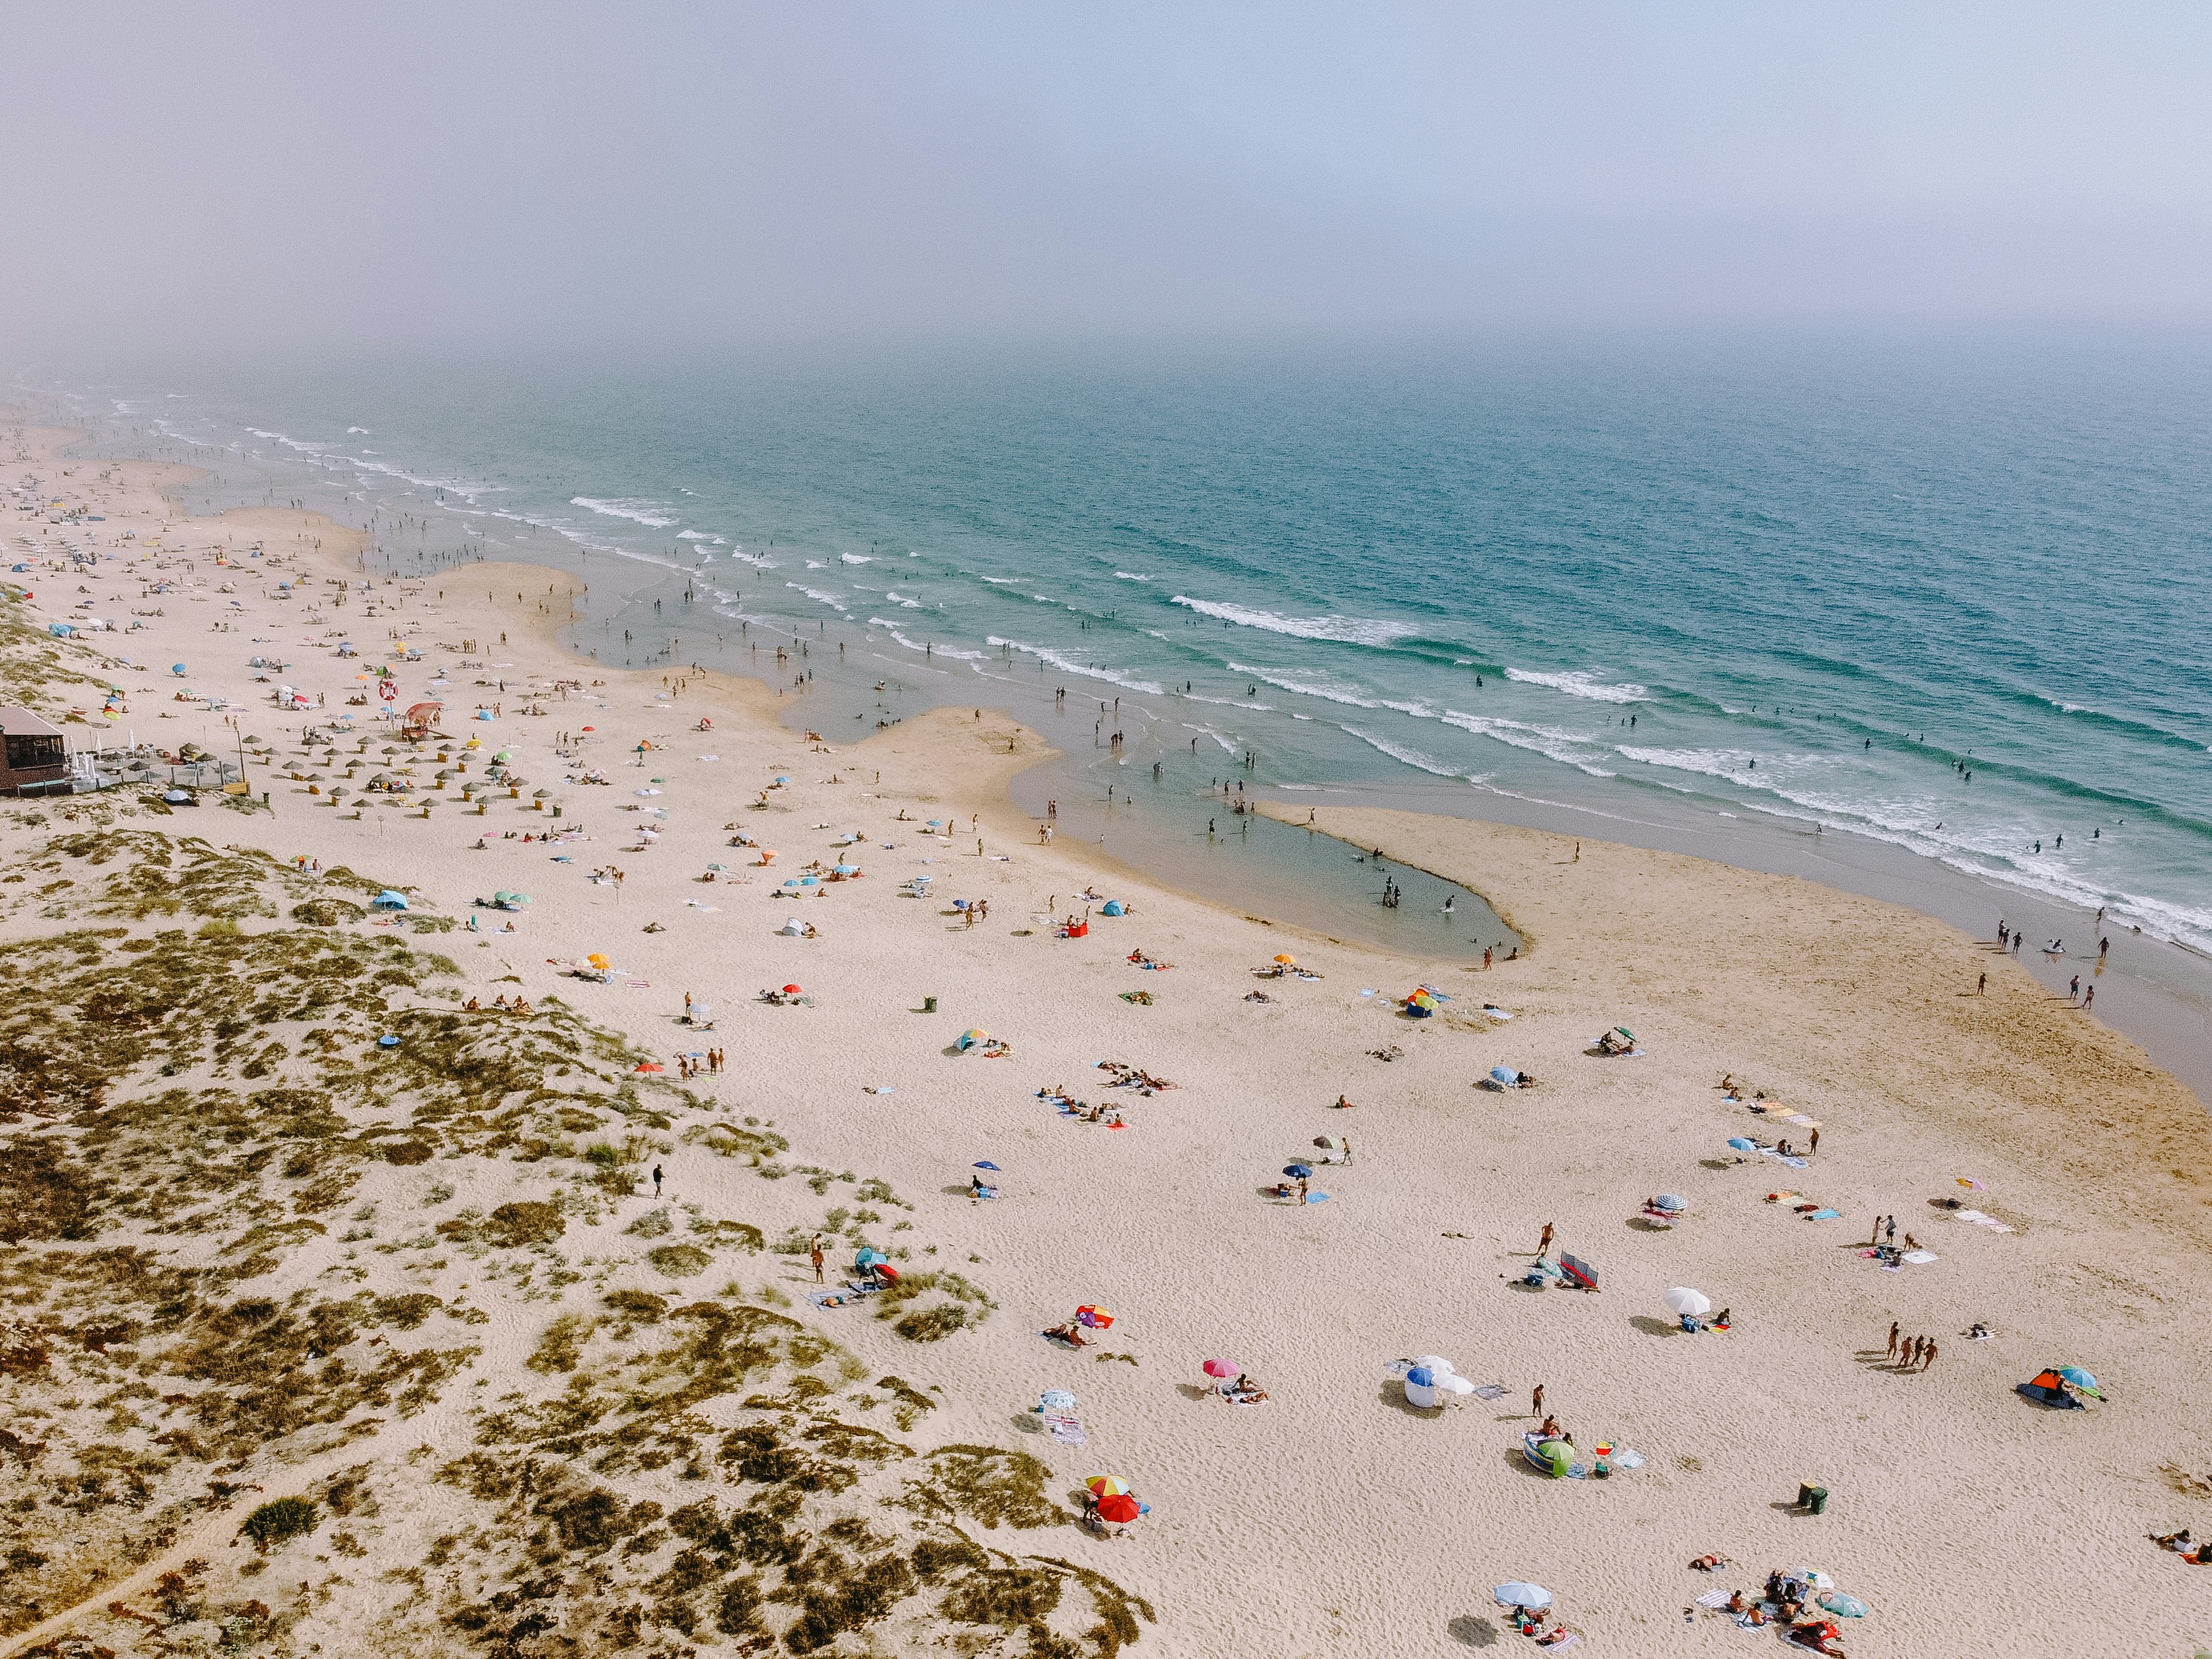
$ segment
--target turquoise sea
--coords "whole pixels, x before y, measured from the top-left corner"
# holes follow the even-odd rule
[[[1365,791],[1474,814],[1511,797],[1619,815],[1714,813],[1873,840],[2212,951],[2212,349],[2190,338],[2008,336],[1547,339],[1450,349],[918,353],[676,365],[393,363],[36,382],[106,423],[109,443],[198,458],[207,501],[289,498],[375,527],[383,568],[432,571],[479,555],[583,568],[595,592],[580,640],[605,660],[755,666],[793,641],[838,720],[971,700],[1057,715],[1056,738],[1129,795],[1150,781],[1209,811],[1222,778],[1279,791]]]

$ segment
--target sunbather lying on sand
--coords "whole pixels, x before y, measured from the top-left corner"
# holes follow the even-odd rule
[[[1062,1341],[1073,1347],[1079,1348],[1093,1345],[1082,1336],[1079,1329],[1073,1321],[1045,1330],[1042,1334],[1048,1339]]]

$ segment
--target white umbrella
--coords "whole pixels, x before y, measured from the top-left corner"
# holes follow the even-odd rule
[[[1492,1593],[1500,1606],[1539,1609],[1551,1607],[1553,1598],[1551,1592],[1539,1585],[1516,1581],[1498,1585]]]
[[[1456,1395],[1463,1395],[1474,1393],[1477,1386],[1471,1381],[1455,1373],[1447,1372],[1437,1376],[1437,1386]]]
[[[1662,1298],[1664,1304],[1678,1316],[1688,1317],[1700,1316],[1711,1311],[1712,1304],[1709,1297],[1700,1291],[1691,1287],[1677,1286],[1665,1291]]]
[[[1425,1368],[1441,1375],[1452,1374],[1455,1369],[1451,1362],[1437,1355],[1429,1354],[1417,1357],[1412,1363],[1415,1368]]]

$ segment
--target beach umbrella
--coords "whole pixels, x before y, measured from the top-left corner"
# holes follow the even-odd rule
[[[1295,966],[1295,958],[1288,954],[1278,954],[1273,959],[1276,964],[1285,966]]]
[[[1691,1287],[1677,1286],[1667,1290],[1662,1296],[1662,1302],[1676,1315],[1687,1317],[1701,1316],[1711,1310],[1712,1304],[1705,1294]]]
[[[790,781],[789,776],[782,775],[778,775],[774,781],[776,784],[787,785]]]
[[[1109,1310],[1095,1304],[1085,1304],[1078,1308],[1076,1315],[1077,1322],[1085,1327],[1100,1329],[1110,1328],[1115,1317]]]
[[[1832,1577],[1822,1571],[1808,1569],[1800,1575],[1807,1584],[1816,1589],[1832,1591],[1837,1589],[1836,1583]]]
[[[1436,1378],[1436,1386],[1458,1395],[1463,1395],[1474,1393],[1477,1386],[1471,1380],[1453,1373],[1448,1373]]]
[[[1668,1212],[1678,1212],[1686,1210],[1686,1205],[1681,1198],[1671,1194],[1660,1194],[1653,1199],[1651,1207]]]
[[[610,959],[599,953],[590,953],[586,958],[586,963],[593,968],[603,971],[608,969],[611,965]]]
[[[843,876],[850,876],[859,873],[859,866],[842,863],[833,866],[833,873]]]
[[[1518,1071],[1506,1066],[1500,1066],[1492,1068],[1490,1074],[1492,1079],[1501,1085],[1510,1085],[1518,1082],[1521,1075]]]
[[[855,1266],[865,1268],[879,1263],[888,1262],[889,1257],[870,1246],[862,1246],[855,1255]]]
[[[398,1036],[387,1034],[378,1037],[378,1047],[390,1048],[399,1047],[401,1040]]]
[[[1098,1514],[1102,1519],[1115,1524],[1127,1524],[1138,1519],[1143,1510],[1135,1497],[1126,1494],[1116,1494],[1103,1498],[1097,1505]]]
[[[1494,1600],[1501,1606],[1534,1610],[1549,1607],[1554,1601],[1552,1593],[1540,1585],[1517,1581],[1498,1585],[1493,1592]]]
[[[1290,1177],[1302,1179],[1310,1179],[1314,1172],[1310,1167],[1301,1164],[1293,1164],[1284,1167],[1283,1175]]]
[[[1131,1489],[1126,1481],[1115,1475],[1103,1474],[1087,1477],[1085,1486],[1095,1496],[1102,1498],[1128,1493]]]
[[[875,1265],[874,1270],[879,1277],[890,1280],[896,1281],[900,1276],[896,1269],[882,1261]]]
[[[1433,1389],[1437,1385],[1439,1374],[1425,1366],[1417,1365],[1409,1369],[1403,1378],[1409,1387],[1423,1389]]]
[[[1075,1409],[1077,1403],[1076,1396],[1067,1390],[1056,1389],[1045,1391],[1040,1395],[1040,1408],[1059,1411],[1066,1411]]]
[[[2056,1368],[2058,1375],[2067,1382],[2083,1392],[2097,1394],[2100,1389],[2097,1378],[2085,1369],[2075,1365],[2068,1364]]]
[[[1866,1616],[1869,1610],[1868,1604],[1860,1599],[1844,1593],[1831,1591],[1818,1597],[1819,1605],[1838,1617],[1860,1618]]]
[[[1219,1379],[1231,1378],[1242,1373],[1242,1368],[1235,1361],[1224,1358],[1209,1358],[1203,1362],[1201,1369],[1206,1375]]]
[[[1341,1138],[1332,1135],[1325,1135],[1314,1138],[1313,1144],[1317,1147],[1326,1150],[1343,1150],[1344,1143]]]
[[[1613,1030],[1619,1035],[1627,1040],[1632,1044],[1636,1040],[1633,1033],[1625,1027],[1616,1026]]]
[[[997,1172],[1000,1172],[1000,1166],[989,1160],[978,1160],[971,1166],[976,1169]]]
[[[665,1072],[665,1067],[657,1062],[645,1061],[640,1063],[635,1069],[638,1073],[653,1073]]]
[[[932,819],[927,821],[927,827],[936,828],[945,827],[943,820]]]
[[[963,1050],[981,1044],[988,1040],[988,1034],[979,1028],[967,1030],[957,1040],[956,1046]]]
[[[802,988],[795,983],[789,983],[781,988],[781,994],[793,995],[801,994]]]
[[[1453,1363],[1442,1356],[1432,1354],[1416,1356],[1413,1365],[1428,1370],[1440,1376],[1454,1374],[1455,1369]]]
[[[1729,1137],[1726,1143],[1729,1147],[1740,1151],[1757,1151],[1756,1143],[1749,1139],[1740,1137]]]

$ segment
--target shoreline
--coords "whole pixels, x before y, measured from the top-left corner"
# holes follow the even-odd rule
[[[118,845],[179,841],[414,890],[416,932],[361,915],[289,927],[294,898],[352,890],[307,873],[258,921],[192,932],[167,912],[113,919],[71,973],[131,979],[159,951],[313,946],[425,965],[449,951],[462,1030],[530,1033],[494,996],[525,997],[618,1038],[621,1073],[711,1043],[733,1065],[680,1091],[645,1081],[634,1181],[601,1182],[600,1128],[518,1123],[505,1144],[413,1141],[477,1131],[375,1092],[376,1067],[404,1063],[424,1027],[356,1020],[333,1108],[357,1186],[313,1212],[289,1150],[245,1170],[236,1201],[149,1231],[103,1211],[99,1247],[239,1262],[222,1303],[421,1296],[434,1310],[376,1352],[475,1345],[435,1407],[342,1454],[366,1470],[358,1560],[318,1569],[325,1534],[271,1547],[268,1584],[323,1576],[326,1595],[301,1602],[300,1642],[373,1627],[428,1656],[471,1640],[438,1620],[501,1578],[544,1520],[515,1529],[453,1479],[435,1479],[531,1413],[629,1374],[631,1314],[656,1354],[700,1310],[738,1309],[843,1348],[809,1374],[844,1426],[918,1475],[929,1447],[1020,1449],[1055,1509],[1048,1529],[978,1535],[992,1547],[1108,1575],[1158,1611],[1127,1652],[1306,1659],[1315,1652],[1441,1653],[1505,1640],[1484,1587],[1522,1576],[1548,1585],[1591,1644],[1624,1651],[1704,1652],[1714,1637],[1685,1603],[1717,1583],[1683,1565],[1707,1550],[1729,1556],[1745,1586],[1810,1557],[1875,1608],[1853,1650],[1957,1645],[1959,1584],[1949,1564],[1991,1562],[1975,1575],[1972,1613],[2037,1659],[2078,1646],[2080,1608],[2120,1597],[2171,1646],[2194,1634],[2171,1575],[2189,1571],[2143,1540],[2190,1519],[2178,1471],[2211,1470],[2189,1291],[2212,1247],[2212,1129],[2200,1103],[2131,1042],[2055,1009],[2031,965],[1904,906],[1701,857],[1437,814],[1318,806],[1316,827],[1480,893],[1540,947],[1488,971],[1417,951],[1302,934],[1308,977],[1261,977],[1282,937],[1232,908],[1104,860],[1079,836],[1041,847],[1013,787],[1056,764],[1051,730],[971,702],[915,714],[855,743],[808,744],[807,715],[749,674],[586,665],[562,641],[559,576],[537,564],[475,565],[358,591],[342,610],[278,596],[345,556],[293,513],[270,520],[267,577],[209,568],[179,584],[143,638],[87,640],[161,665],[185,659],[268,742],[249,774],[274,811],[219,805],[155,817],[130,791],[8,805],[9,851],[58,867],[37,885],[1,889],[9,943],[63,936],[114,891],[55,818],[113,811]],[[512,751],[525,776],[483,815],[439,790],[331,808],[328,729],[361,670],[325,653],[342,629],[365,650],[412,639],[398,707],[449,683],[447,729]],[[679,1449],[655,1465],[539,1451],[548,1477],[602,1484],[659,1513],[757,1498],[710,1443],[803,1409],[741,1380],[647,1426],[695,1433],[695,1475]],[[807,1230],[967,1277],[990,1302],[970,1325],[922,1343],[852,1307],[808,1306]],[[0,1378],[46,1413],[44,1478],[61,1478],[76,1445],[146,1449],[181,1411],[152,1386],[111,1423],[96,1352],[57,1345],[53,1380]],[[1607,1482],[1540,1480],[1521,1451],[1534,1385],[1582,1443],[1633,1447],[1643,1462]],[[1434,1349],[1497,1389],[1466,1410],[1410,1407],[1395,1362]],[[167,673],[121,675],[142,739],[223,732],[220,715],[175,702]],[[1109,1469],[1138,1486],[1153,1513],[1114,1543],[1066,1517],[1083,1480]],[[466,1251],[442,1242],[524,1200],[559,1205],[558,1247]],[[40,617],[100,586],[142,583],[114,507],[100,538],[104,564],[39,583]],[[2060,1418],[2029,1407],[2014,1386],[2056,1362],[2094,1365],[2112,1403]],[[1552,1224],[1602,1276],[1602,1294],[1559,1296],[1522,1283]],[[274,1035],[297,1045],[240,1097],[311,1082],[318,1048],[287,1000],[270,1006]],[[138,1633],[102,1611],[125,1571],[70,1592],[64,1622],[119,1649]],[[245,664],[249,651],[301,658],[282,678],[329,696],[325,709],[280,711]],[[1727,1333],[1686,1334],[1665,1315],[1668,1286],[1698,1285],[1736,1317]],[[272,1495],[312,1471],[291,1440],[228,1458]],[[1086,881],[1137,909],[1060,939],[1048,924]],[[1098,1353],[1039,1339],[1068,1309],[1102,1304],[1119,1316]],[[659,1582],[680,1540],[593,1557],[623,1588]],[[1263,1409],[1227,1407],[1207,1389],[1204,1360],[1223,1355],[1265,1382]],[[385,1571],[421,1560],[422,1539],[462,1537],[441,1598]],[[1942,1338],[1942,1364],[1905,1370],[1881,1351],[1891,1324]],[[943,1650],[933,1611],[870,1632],[910,1659]],[[118,1091],[229,1087],[238,1073],[118,1073]],[[217,1552],[210,1604],[249,1595],[258,1556]],[[1053,1388],[1079,1401],[1079,1447],[1046,1434],[1033,1407]],[[1862,1243],[1887,1213],[1929,1242],[1893,1266]],[[779,878],[850,854],[867,878],[791,893]],[[1040,1098],[1054,1084],[1127,1115],[1125,1133]],[[0,1256],[35,1287],[75,1243]],[[1823,1135],[1787,1164],[1730,1138]],[[1017,1052],[1002,1063],[961,1051],[964,1028],[1001,1035]],[[1126,1062],[1177,1086],[1115,1091],[1099,1067]],[[1400,998],[1427,976],[1447,994],[1433,1018],[1401,1012]],[[1267,1196],[1293,1160],[1328,1201]],[[1651,1194],[1679,1194],[1688,1218],[1661,1228],[1641,1214]],[[1838,1498],[1818,1521],[1788,1500],[1808,1476]],[[555,964],[602,951],[624,970],[580,980]],[[681,1028],[680,997],[714,1005],[714,1036]],[[1626,1025],[1645,1052],[1606,1059],[1597,1033]],[[751,1164],[708,1136],[774,1135]],[[179,1179],[147,1146],[137,1158],[149,1192]],[[1541,1079],[1531,1091],[1481,1086],[1494,1066]],[[978,1160],[998,1171],[1001,1202],[971,1197]],[[1943,1200],[1971,1179],[1985,1230]],[[755,986],[804,985],[799,1006],[756,1000]],[[855,1487],[854,1517],[881,1520],[880,1486]],[[88,1119],[33,1127],[64,1150]],[[471,897],[517,889],[537,896],[519,911]],[[71,1540],[106,1526],[55,1509]],[[554,1083],[534,1050],[520,1091]]]

